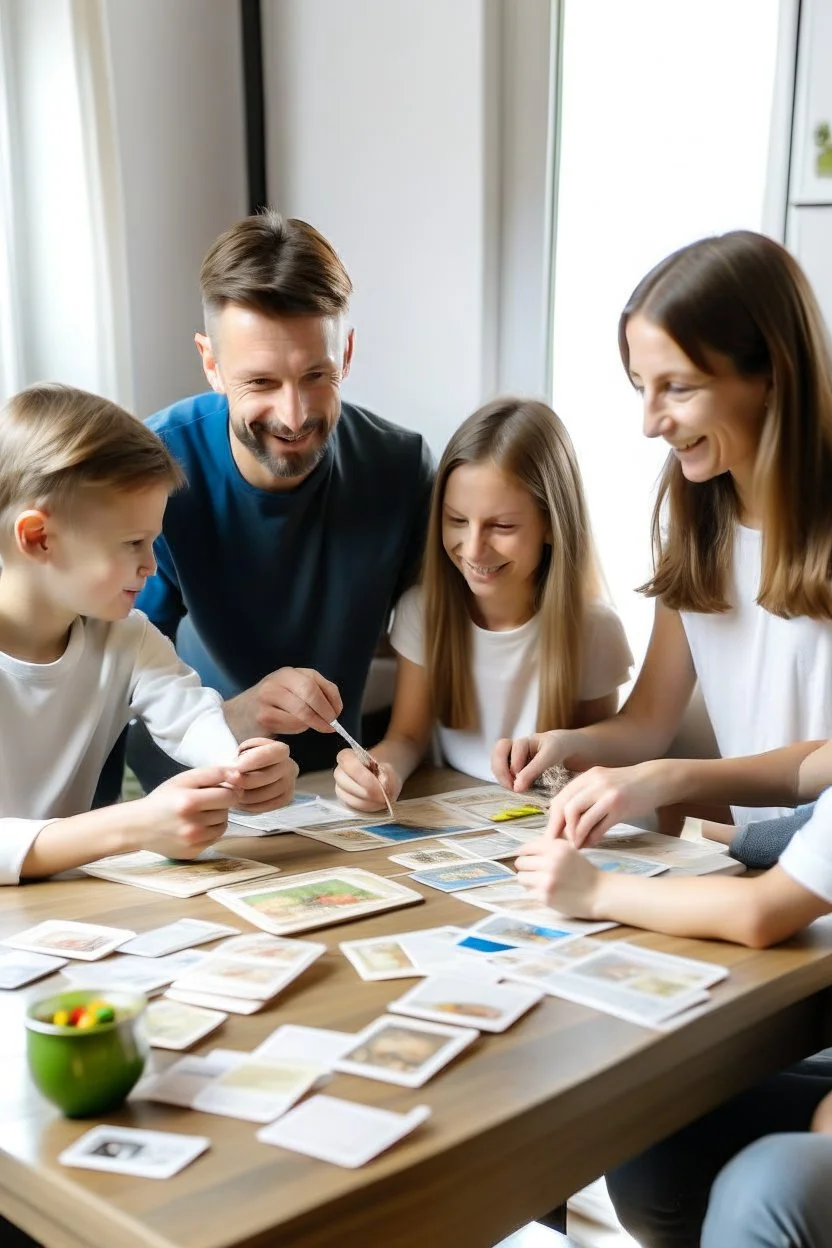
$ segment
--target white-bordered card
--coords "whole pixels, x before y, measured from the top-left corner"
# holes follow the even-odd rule
[[[387,1015],[377,1019],[355,1037],[355,1044],[335,1065],[336,1070],[411,1088],[420,1087],[478,1038],[478,1030],[412,1020]]]

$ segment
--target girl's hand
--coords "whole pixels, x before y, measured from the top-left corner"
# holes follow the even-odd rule
[[[362,764],[353,750],[348,748],[339,752],[337,756],[337,766],[334,773],[336,795],[341,802],[359,811],[375,812],[381,809],[386,810],[385,791],[391,802],[398,798],[403,783],[391,765],[379,762],[379,773],[378,777]]]
[[[566,838],[577,848],[595,845],[612,825],[641,816],[675,800],[672,788],[672,761],[656,760],[627,767],[615,768],[595,767],[577,776],[552,799],[546,835],[551,838]]]
[[[554,730],[533,735],[529,737],[499,740],[492,751],[491,764],[493,773],[500,784],[516,792],[526,792],[546,769],[557,763],[563,763],[569,752],[570,732],[562,730]]]
[[[832,1134],[832,1092],[829,1092],[821,1101],[817,1107],[814,1114],[811,1125],[811,1131]]]
[[[291,759],[288,745],[265,738],[252,738],[241,743],[238,749],[238,760],[233,773],[233,783],[240,790],[239,799],[235,804],[242,810],[252,813],[269,811],[289,803],[294,795],[295,782],[299,769],[296,763]]]
[[[541,903],[554,907],[566,915],[581,918],[593,918],[597,891],[603,874],[583,858],[580,853],[565,841],[545,838],[522,846],[515,864],[519,882]]]

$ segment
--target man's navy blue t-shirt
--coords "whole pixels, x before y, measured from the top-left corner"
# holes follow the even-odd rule
[[[423,438],[346,402],[321,462],[296,489],[269,492],[253,487],[242,476],[230,451],[227,398],[211,392],[178,402],[147,421],[184,468],[188,484],[168,502],[162,534],[156,543],[157,574],[148,581],[136,604],[176,643],[180,656],[225,697],[232,697],[280,666],[312,667],[338,686],[344,702],[342,721],[352,734],[359,737],[362,696],[371,660],[395,600],[417,574],[424,539],[432,473],[431,457]],[[309,731],[286,739],[302,771],[331,766],[340,744],[337,738]]]

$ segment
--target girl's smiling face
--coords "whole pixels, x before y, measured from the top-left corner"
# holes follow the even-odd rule
[[[631,382],[642,396],[644,414],[643,429],[646,437],[662,437],[677,458],[686,479],[699,484],[729,472],[734,479],[745,509],[753,511],[752,481],[766,410],[770,381],[765,377],[741,376],[727,358],[713,353],[711,373],[702,372],[668,333],[639,312],[631,317],[626,328]]]
[[[534,612],[538,573],[543,557],[545,543],[551,540],[548,522],[534,499],[518,481],[491,461],[460,464],[448,476],[443,500],[442,527],[443,546],[448,556],[463,576],[474,599],[475,622],[489,628],[512,628],[524,623]]]

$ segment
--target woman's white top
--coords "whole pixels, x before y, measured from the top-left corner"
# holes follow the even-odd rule
[[[536,730],[539,695],[539,616],[534,616],[518,628],[496,632],[471,624],[472,666],[479,725],[475,731],[462,731],[438,725],[438,735],[442,753],[448,765],[475,777],[494,782],[490,759],[493,747],[500,738],[531,736]],[[583,663],[579,694],[579,701],[593,700],[611,694],[629,679],[633,660],[621,622],[611,607],[599,602],[591,605],[587,611]],[[425,666],[425,652],[421,587],[414,587],[404,594],[397,605],[390,640],[396,652],[419,666]]]
[[[0,884],[17,884],[26,855],[45,823],[89,811],[104,761],[131,717],[141,717],[158,746],[179,762],[190,766],[231,764],[237,758],[237,743],[224,718],[218,693],[202,686],[197,675],[178,658],[171,643],[137,610],[115,623],[78,617],[72,626],[65,651],[54,663],[28,663],[0,653]]]
[[[705,703],[722,757],[753,755],[800,741],[832,737],[832,622],[806,618],[784,619],[765,611],[756,601],[760,578],[763,534],[759,531],[737,525],[732,572],[728,597],[733,609],[723,613],[680,612]],[[755,821],[786,813],[787,807],[733,807],[737,822]]]

